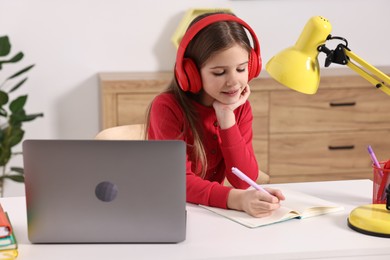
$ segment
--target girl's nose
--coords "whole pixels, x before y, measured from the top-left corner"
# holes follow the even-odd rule
[[[226,85],[229,86],[234,86],[238,83],[238,79],[237,76],[233,75],[229,75],[226,80]]]

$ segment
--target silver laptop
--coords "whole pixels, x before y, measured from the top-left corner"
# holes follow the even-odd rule
[[[185,143],[181,141],[125,141],[81,140],[24,140],[23,145],[23,153],[29,240],[33,243],[176,243],[184,240],[186,233]]]

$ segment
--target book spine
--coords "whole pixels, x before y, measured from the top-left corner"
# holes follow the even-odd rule
[[[8,217],[6,213],[3,209],[0,203],[0,237],[4,237],[9,236],[12,232],[12,228]]]

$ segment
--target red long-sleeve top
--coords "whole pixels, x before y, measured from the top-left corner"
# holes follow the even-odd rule
[[[251,107],[249,101],[234,110],[236,120],[236,124],[227,129],[221,129],[219,128],[215,112],[213,107],[207,107],[200,104],[195,101],[191,101],[196,109],[199,117],[198,119],[203,129],[202,139],[207,157],[207,168],[206,175],[203,179],[197,175],[194,171],[196,163],[190,160],[191,146],[193,142],[192,134],[183,132],[186,121],[181,107],[172,94],[168,93],[162,93],[155,98],[152,104],[150,118],[150,126],[147,137],[151,140],[184,140],[187,144],[186,179],[186,184],[187,202],[223,208],[227,208],[227,202],[228,194],[232,187],[222,185],[226,177],[234,188],[246,189],[249,185],[238,178],[231,171],[231,167],[236,167],[246,174],[250,179],[256,180],[258,176],[258,166],[254,153],[252,143],[252,125],[253,117]]]

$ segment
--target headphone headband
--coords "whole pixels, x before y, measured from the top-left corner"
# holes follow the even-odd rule
[[[188,82],[189,80],[186,74],[186,72],[183,66],[184,59],[184,55],[187,48],[192,39],[203,29],[208,26],[214,23],[224,21],[232,21],[238,23],[248,30],[252,37],[253,43],[253,47],[256,57],[256,58],[260,60],[260,48],[258,40],[255,33],[251,27],[247,23],[241,19],[233,15],[229,14],[212,14],[201,19],[188,28],[181,41],[178,48],[177,52],[175,68],[175,73],[178,83],[183,90],[188,88],[182,86],[183,82]],[[260,71],[261,65],[254,74],[254,77],[258,75]]]

